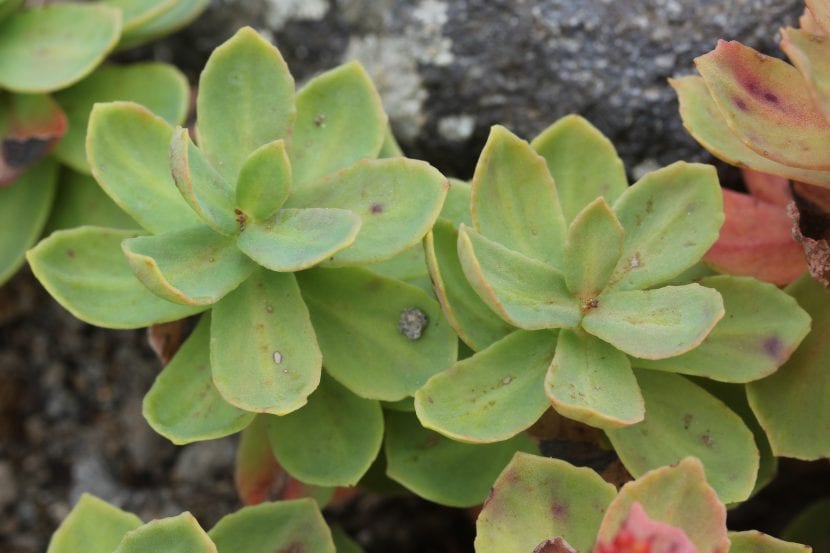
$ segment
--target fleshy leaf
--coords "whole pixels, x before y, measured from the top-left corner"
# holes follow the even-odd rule
[[[279,51],[251,28],[243,27],[231,38],[213,51],[200,77],[197,103],[199,144],[212,166],[230,183],[236,183],[239,172],[245,161],[259,147],[289,135],[295,117],[294,100],[294,81]]]
[[[475,351],[480,351],[507,335],[514,329],[484,303],[466,279],[457,251],[458,234],[449,221],[439,220],[425,239],[424,244],[427,262],[435,294],[449,323],[462,340]]]
[[[528,144],[502,126],[492,126],[488,140],[481,154],[472,180],[471,199],[472,220],[475,230],[487,238],[524,255],[554,267],[561,268],[566,226],[555,184],[542,157],[535,152]]]
[[[53,208],[49,216],[45,233],[48,234],[55,230],[68,229],[85,225],[124,229],[140,229],[140,225],[112,201],[91,176],[76,172],[66,167],[62,172]]]
[[[661,359],[682,354],[700,345],[724,315],[723,300],[717,291],[693,283],[681,286],[668,286],[651,290],[607,291],[598,298],[582,319],[582,327],[588,332],[630,355],[646,359]]]
[[[531,426],[549,406],[544,389],[545,373],[553,357],[556,344],[556,333],[548,331],[531,332],[518,330],[471,357],[458,362],[449,369],[432,377],[415,395],[416,413],[423,426],[456,440],[471,443],[488,443],[506,440]]]
[[[177,553],[217,553],[216,547],[195,519],[188,511],[178,516],[155,520],[127,533],[121,543],[112,553],[148,553],[152,552]]]
[[[82,551],[86,553],[111,553],[118,545],[126,533],[137,528],[142,525],[142,521],[136,516],[110,505],[94,496],[84,493],[80,498],[75,506],[52,536],[46,553],[76,553]]]
[[[270,446],[267,432],[268,428],[268,415],[257,415],[254,419],[241,433],[236,454],[234,476],[235,486],[239,497],[244,505],[256,505],[269,499],[271,491],[274,487],[281,473],[281,468],[277,463]]]
[[[313,328],[294,275],[257,270],[248,280],[214,307],[211,328],[211,360],[214,382],[225,400],[245,410],[283,415],[302,407],[319,383],[322,359]]]
[[[756,170],[822,186],[830,186],[830,171],[815,171],[782,164],[763,156],[746,145],[730,128],[710,94],[703,79],[696,76],[686,76],[669,81],[677,93],[680,103],[680,112],[684,126],[697,141],[718,158],[733,166],[750,167]]]
[[[811,460],[830,456],[830,433],[826,432],[830,424],[830,404],[827,400],[827,391],[830,387],[830,373],[827,369],[830,364],[830,292],[806,275],[788,287],[787,291],[812,318],[812,330],[785,364],[773,375],[748,385],[747,394],[751,406],[768,437],[775,455]]]
[[[121,250],[121,241],[136,236],[137,231],[110,229],[95,227],[81,227],[54,233],[27,253],[27,258],[35,275],[55,300],[76,317],[91,324],[108,328],[139,328],[183,318],[202,311],[205,307],[173,303],[162,299],[151,292],[135,277]]]
[[[23,4],[24,0],[0,0],[0,22],[6,19],[17,11]]]
[[[39,164],[19,177],[13,185],[8,187],[0,187],[0,285],[8,280],[24,262],[27,250],[38,240],[46,222],[55,196],[57,170],[55,162],[46,161]]]
[[[744,183],[751,196],[761,201],[784,208],[793,200],[793,196],[790,190],[789,178],[762,172],[747,168],[742,168],[740,172]]]
[[[200,226],[153,236],[142,236],[126,239],[122,245],[122,249],[135,275],[151,292],[168,301],[194,305],[212,305],[238,286],[251,274],[256,266],[238,250],[232,237],[225,237],[204,226]]]
[[[627,181],[623,164],[611,142],[597,129],[585,119],[577,115],[569,115],[560,119],[546,129],[531,142],[531,146],[546,159],[548,169],[556,184],[563,213],[567,222],[571,222],[582,209],[601,196],[611,205],[627,187]]]
[[[177,0],[173,6],[137,27],[122,33],[121,39],[117,46],[119,50],[133,47],[169,34],[187,25],[199,16],[209,4],[210,0]]]
[[[188,108],[189,90],[187,80],[181,72],[171,65],[153,62],[120,66],[110,65],[99,68],[88,77],[70,88],[57,92],[55,98],[66,113],[69,124],[68,132],[54,151],[60,161],[83,173],[90,173],[85,148],[89,116],[95,103],[115,101],[132,101],[142,105],[171,124],[182,124]]]
[[[383,417],[380,405],[377,401],[360,398],[328,376],[324,375],[317,390],[309,397],[308,402],[302,409],[281,417],[270,417],[268,421],[270,442],[278,462],[293,476],[306,483],[324,486],[340,486],[355,485],[367,471],[379,452],[383,435]]]
[[[830,518],[830,497],[812,503],[796,515],[789,523],[781,534],[782,539],[808,544],[816,553],[826,551],[830,543],[830,536],[827,532],[826,523]],[[802,553],[810,553],[805,551]]]
[[[276,212],[284,203],[289,196],[291,188],[291,168],[284,140],[280,139],[264,145],[253,152],[245,161],[240,171],[236,187],[236,203],[240,210],[255,220],[260,221],[268,218]]]
[[[830,45],[823,39],[812,34],[793,28],[783,28],[781,32],[781,47],[804,78],[814,102],[823,112],[826,117],[830,116],[830,67],[826,61],[830,55]]]
[[[726,510],[714,490],[707,483],[703,465],[696,459],[688,457],[679,461],[677,465],[658,468],[623,486],[606,511],[597,537],[598,541],[605,542],[612,540],[635,502],[640,504],[649,517],[684,531],[700,553],[726,553],[729,548],[726,526]]]
[[[672,464],[687,456],[695,456],[703,463],[708,480],[725,504],[740,501],[749,497],[754,487],[759,466],[759,453],[752,433],[740,417],[719,400],[698,386],[678,375],[638,369],[636,373],[645,402],[645,420],[632,426],[605,431],[628,472],[637,477],[660,466]],[[653,512],[644,504],[653,517]]]
[[[583,467],[577,468],[561,460],[516,453],[513,459],[494,483],[491,494],[486,501],[476,523],[477,533],[474,546],[477,553],[527,553],[542,542],[555,536],[560,537],[578,551],[591,551],[604,512],[614,498],[616,491],[613,485],[606,482],[592,470]]]
[[[248,223],[238,237],[236,244],[241,251],[260,265],[273,271],[284,272],[295,272],[315,266],[353,243],[361,227],[361,219],[346,209],[318,208],[306,209],[280,209],[270,219],[260,222],[253,221]]]
[[[450,178],[450,187],[440,214],[438,219],[444,219],[452,223],[453,227],[457,228],[459,224],[464,224],[472,228],[471,207],[471,184],[457,179]]]
[[[177,353],[158,376],[143,401],[143,415],[153,429],[176,444],[182,444],[218,438],[236,433],[251,423],[255,414],[241,410],[227,403],[218,392],[212,380],[209,349],[210,333],[210,314],[205,314],[196,328]]]
[[[647,368],[700,376],[725,382],[747,382],[765,377],[776,371],[790,356],[810,330],[810,317],[794,299],[772,285],[746,277],[714,276],[702,279],[700,283],[704,286],[716,290],[722,297],[726,314],[698,347],[678,356],[655,361],[637,360],[637,366]]]
[[[88,159],[93,176],[112,199],[148,231],[157,234],[201,225],[202,221],[190,208],[178,191],[171,175],[168,152],[173,130],[168,123],[139,104],[128,102],[114,102],[95,105],[91,112],[86,146]]]
[[[525,434],[520,434],[509,440],[492,444],[464,444],[446,438],[421,426],[414,414],[398,412],[387,412],[385,451],[387,462],[387,475],[421,497],[443,505],[458,507],[470,507],[481,504],[486,498],[493,482],[508,463],[516,451],[535,452],[536,448],[532,440]]]
[[[122,35],[130,32],[164,13],[176,4],[178,0],[102,0],[102,3],[118,8],[122,11],[123,21]]]
[[[67,119],[60,107],[50,96],[43,94],[8,94],[0,92],[0,139],[2,147],[0,151],[0,187],[12,182],[19,176],[49,153],[61,139],[67,130]]]
[[[331,530],[333,539],[337,553],[365,553],[365,551],[339,527],[333,527]]]
[[[625,231],[623,252],[609,284],[621,290],[643,289],[665,282],[697,263],[715,242],[724,219],[720,187],[715,170],[712,166],[679,162],[647,174],[623,193],[614,204],[614,210]]]
[[[395,138],[390,125],[387,125],[384,136],[384,140],[377,156],[379,158],[392,158],[405,156],[400,146]]]
[[[811,553],[812,549],[808,546],[781,540],[769,535],[753,530],[749,531],[737,532],[729,532],[729,538],[731,542],[729,553]]]
[[[0,24],[0,88],[25,93],[48,92],[67,87],[90,73],[116,44],[121,30],[121,11],[102,4],[79,4],[67,3],[46,6],[17,13]]]
[[[267,552],[284,553],[336,553],[330,530],[312,499],[299,499],[247,507],[224,517],[210,530],[209,535],[216,545],[218,553],[262,553]]]
[[[773,161],[805,169],[822,170],[830,169],[830,124],[821,110],[813,103],[808,85],[796,69],[784,61],[764,55],[735,41],[728,42],[720,40],[715,50],[695,59],[695,63],[720,111],[735,134],[752,149]]]
[[[309,183],[293,191],[285,207],[302,208],[316,207],[348,209],[361,218],[363,222],[354,244],[333,257],[331,266],[360,265],[377,262],[390,258],[419,242],[432,226],[440,212],[449,184],[445,177],[425,162],[397,158],[391,159],[360,161],[348,168]]]
[[[806,5],[814,21],[823,32],[822,34],[830,33],[830,5],[824,0],[805,0]]]
[[[629,512],[622,522],[617,532],[609,542],[597,544],[596,553],[621,553],[629,551],[667,552],[678,553],[699,553],[697,548],[691,542],[682,529],[660,522],[652,520],[639,503],[633,502]]]
[[[612,428],[630,425],[644,420],[644,403],[637,382],[626,355],[612,346],[580,330],[562,329],[559,334],[555,355],[547,374],[545,384],[547,395],[553,406],[559,413],[569,418],[600,428]]]
[[[550,328],[573,327],[579,323],[581,312],[578,301],[568,292],[563,275],[553,267],[509,249],[461,225],[459,229],[458,254],[466,278],[481,299],[507,322],[520,328],[531,330]]]
[[[380,98],[368,74],[358,62],[351,62],[320,75],[309,81],[297,94],[297,115],[290,152],[293,181],[293,186],[297,188],[320,177],[348,167],[362,159],[373,159],[378,156],[385,137],[387,126],[387,117],[382,107]]]
[[[187,129],[177,127],[171,140],[169,155],[171,171],[174,181],[183,198],[205,223],[218,232],[229,235],[238,231],[241,225],[234,214],[235,197],[233,188],[210,164],[191,140]]]
[[[329,374],[357,395],[371,399],[395,401],[412,395],[432,376],[456,362],[457,340],[434,299],[410,285],[380,276],[359,268],[310,270],[297,276],[310,312]]]
[[[624,230],[604,198],[600,197],[588,205],[574,217],[568,229],[565,243],[563,273],[569,290],[584,302],[596,297],[603,290],[616,266],[622,253]]]

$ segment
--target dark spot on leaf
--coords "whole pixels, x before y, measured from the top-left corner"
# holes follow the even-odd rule
[[[560,521],[564,521],[568,520],[570,514],[569,511],[569,507],[565,504],[561,503],[557,501],[554,501],[551,506],[551,512],[554,518]]]
[[[746,112],[749,111],[747,104],[741,99],[739,98],[734,98],[734,102],[737,107],[742,111]]]
[[[553,539],[545,540],[534,548],[533,553],[577,553],[576,550],[561,537],[557,537]]]
[[[776,105],[779,101],[779,99],[775,94],[768,92],[763,95],[764,99],[771,103],[775,103]]]
[[[274,553],[306,553],[307,549],[305,545],[298,542],[294,542],[278,550]]]
[[[398,323],[399,331],[407,338],[414,341],[420,339],[429,322],[426,313],[417,307],[408,307],[401,311]]]
[[[776,336],[770,336],[763,341],[763,349],[765,353],[769,356],[774,359],[779,359],[783,351],[784,346],[780,339]]]
[[[700,436],[701,441],[705,447],[710,448],[710,449],[714,447],[714,442],[711,436],[708,431],[703,434]]]
[[[67,256],[71,258],[74,258],[76,254],[74,250],[75,249],[67,249],[66,252]]]
[[[687,430],[690,428],[692,420],[693,420],[693,415],[689,414],[685,414],[683,418],[683,425],[685,430]]]
[[[50,141],[40,138],[29,138],[24,140],[7,139],[3,141],[2,148],[3,157],[7,165],[14,168],[26,167],[33,163],[46,154],[50,145]]]
[[[646,201],[645,208],[646,213],[651,214],[653,211],[654,203],[652,198],[650,198]]]
[[[314,118],[314,123],[318,128],[322,128],[325,127],[325,119],[326,121],[325,115],[321,113],[322,114],[317,114]]]
[[[373,203],[370,207],[370,212],[373,214],[378,214],[383,212],[384,208],[383,204],[379,203],[375,202],[377,203]]]

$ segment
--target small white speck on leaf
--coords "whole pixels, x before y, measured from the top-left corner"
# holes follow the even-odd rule
[[[283,356],[281,352],[277,351],[276,350],[273,354],[273,359],[276,364],[281,364],[283,360]]]

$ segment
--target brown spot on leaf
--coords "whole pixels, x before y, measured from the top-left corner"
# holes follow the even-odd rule
[[[570,515],[569,508],[566,504],[554,501],[551,506],[551,513],[556,520],[563,521],[567,521]]]
[[[693,415],[689,414],[685,414],[683,418],[683,425],[685,430],[687,430],[690,428],[692,420],[693,420]]]
[[[577,553],[576,550],[561,537],[557,537],[553,539],[545,540],[534,548],[533,553]]]
[[[313,121],[316,127],[321,128],[325,127],[325,122],[326,118],[324,114],[320,113],[315,116]]]
[[[749,109],[746,103],[743,99],[739,98],[735,97],[737,98],[733,98],[735,104],[740,110],[745,112],[749,111]]]
[[[705,447],[710,448],[710,449],[714,447],[714,441],[708,431],[707,431],[700,436],[701,441]]]
[[[370,212],[373,214],[379,214],[383,212],[384,208],[383,204],[376,202],[370,206]]]
[[[67,249],[66,252],[67,256],[71,258],[74,258],[76,254],[75,250],[70,248],[71,249]]]
[[[763,340],[762,346],[765,353],[770,357],[776,360],[780,358],[782,354],[784,349],[784,345],[780,339],[776,336],[770,336]]]
[[[275,553],[307,553],[307,548],[303,543],[295,542],[290,544],[275,551]]]

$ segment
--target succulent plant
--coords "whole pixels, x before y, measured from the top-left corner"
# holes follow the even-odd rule
[[[23,262],[25,251],[34,244],[45,227],[51,230],[84,224],[98,224],[134,229],[139,226],[103,194],[90,176],[84,146],[88,117],[93,104],[101,101],[124,100],[136,101],[150,108],[174,125],[184,123],[189,97],[187,81],[178,70],[164,63],[140,63],[129,65],[101,65],[106,55],[117,49],[132,46],[177,29],[196,17],[207,5],[207,0],[111,0],[82,3],[62,3],[34,9],[20,10],[21,0],[6,0],[0,4],[0,139],[3,145],[0,161],[0,284],[11,277]],[[61,171],[56,161],[66,167]]]
[[[692,457],[683,459],[675,465],[657,468],[626,484],[618,491],[589,468],[576,468],[564,461],[518,453],[497,480],[477,519],[476,553],[566,553],[594,551],[598,553],[656,552],[713,553],[760,550],[779,553],[808,553],[811,548],[798,544],[785,542],[756,531],[727,532],[726,509],[715,491],[707,482],[701,462]]]
[[[476,354],[431,378],[415,397],[416,412],[423,425],[456,440],[476,443],[501,441],[528,429],[550,406],[564,416],[604,429],[627,469],[636,476],[689,455],[699,456],[723,501],[743,501],[754,487],[759,455],[749,428],[727,405],[679,374],[737,383],[755,381],[776,371],[809,331],[809,317],[792,298],[772,285],[744,277],[710,276],[696,282],[700,259],[715,241],[723,218],[721,194],[713,167],[681,163],[650,173],[628,188],[622,165],[611,144],[585,120],[571,115],[552,125],[529,145],[500,126],[494,128],[480,158],[471,186],[471,228],[439,222],[425,240],[431,276],[448,321]]]

